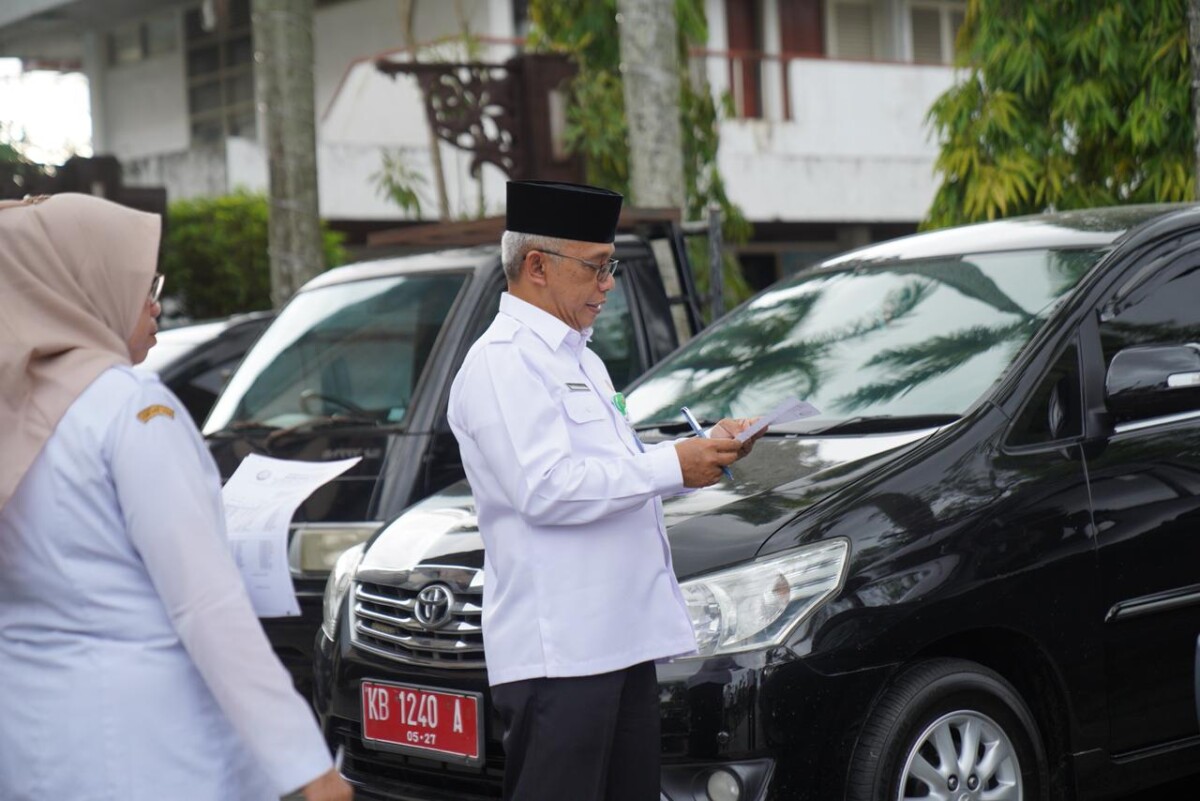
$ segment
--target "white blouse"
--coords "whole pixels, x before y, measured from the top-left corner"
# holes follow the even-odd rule
[[[75,801],[214,801],[275,799],[328,771],[331,761],[312,714],[273,653],[254,614],[226,541],[217,470],[183,405],[154,376],[116,366],[103,373],[73,403],[0,516],[0,800],[71,799]]]
[[[507,293],[495,321],[471,349],[451,389],[448,416],[476,502],[479,529],[485,544],[483,636],[491,685],[532,678],[592,675],[695,651],[696,643],[687,609],[675,577],[659,497],[684,491],[680,465],[672,441],[643,447],[618,404],[604,363],[585,346],[590,332],[577,332],[555,317]]]

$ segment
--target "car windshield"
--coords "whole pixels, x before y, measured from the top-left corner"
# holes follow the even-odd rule
[[[962,414],[997,381],[1056,304],[1104,253],[1099,250],[1030,250],[856,265],[805,272],[757,296],[664,360],[629,395],[628,404],[634,425],[645,427],[681,423],[680,407],[687,405],[698,418],[709,421],[762,414],[791,396],[813,403],[822,413],[803,422],[809,430],[852,419],[951,418]]]
[[[464,273],[441,273],[381,278],[331,285],[298,294],[283,310],[239,366],[205,424],[206,434],[243,424],[278,428],[300,425],[316,418],[338,415],[370,422],[401,423],[405,418],[417,383],[454,301],[467,280]]]

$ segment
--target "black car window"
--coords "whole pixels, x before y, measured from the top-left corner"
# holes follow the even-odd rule
[[[1073,340],[1059,355],[1018,416],[1010,432],[1009,444],[1015,446],[1035,445],[1078,436],[1082,433],[1081,392],[1078,345]]]
[[[1159,276],[1146,281],[1131,292],[1103,316],[1100,325],[1101,344],[1106,368],[1119,350],[1136,345],[1176,345],[1200,342],[1200,255],[1192,255],[1183,263],[1176,262]]]
[[[207,367],[202,371],[176,386],[174,390],[198,425],[202,425],[205,418],[223,387],[244,355],[238,352]]]
[[[618,278],[614,287],[608,294],[604,308],[594,324],[590,346],[605,363],[614,386],[619,389],[623,388],[641,372],[635,336],[634,323],[627,296],[625,278]]]

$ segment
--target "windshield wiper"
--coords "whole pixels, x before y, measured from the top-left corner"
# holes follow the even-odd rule
[[[362,426],[381,427],[389,422],[370,415],[354,414],[336,414],[332,415],[321,415],[310,418],[294,425],[283,428],[277,428],[268,435],[268,442],[273,442],[290,435],[343,426]]]
[[[236,421],[227,426],[212,433],[206,436],[213,437],[227,437],[240,436],[248,432],[254,431],[261,432],[268,432],[279,430],[278,426],[255,420],[243,420],[241,421]]]
[[[824,424],[802,429],[802,434],[860,434],[898,432],[937,427],[949,424],[958,420],[961,416],[952,414],[927,414],[925,415],[896,415],[860,416],[834,421],[828,421]]]
[[[635,426],[635,431],[657,431],[667,434],[690,433],[691,429],[690,425],[685,421],[676,422],[669,422],[661,421],[642,424]],[[718,421],[703,419],[697,420],[703,429],[708,429],[715,425]]]

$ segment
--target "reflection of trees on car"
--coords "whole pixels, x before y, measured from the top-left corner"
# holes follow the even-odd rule
[[[866,362],[866,366],[890,368],[885,371],[888,380],[865,385],[850,394],[839,397],[834,405],[837,411],[853,411],[893,399],[917,386],[945,373],[971,359],[1005,343],[1011,343],[1019,347],[1039,324],[1022,321],[1007,326],[989,327],[973,327],[945,336],[934,336],[912,347],[882,351]]]
[[[696,347],[666,362],[630,398],[640,422],[675,420],[681,396],[700,415],[709,419],[757,413],[790,394],[811,400],[830,418],[866,413],[877,416],[935,412],[956,414],[1005,369],[1057,301],[1099,257],[1097,251],[1030,251],[879,264],[850,262],[837,269],[807,274],[748,304],[705,334]],[[1028,276],[1035,289],[1016,287]],[[921,389],[927,390],[923,400],[915,400]]]

